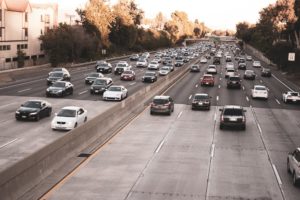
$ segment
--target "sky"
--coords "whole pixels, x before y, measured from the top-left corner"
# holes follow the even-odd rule
[[[205,23],[209,28],[216,29],[220,29],[224,30],[226,29],[235,30],[235,27],[238,22],[246,21],[252,23],[257,22],[259,15],[259,11],[271,4],[275,3],[277,0],[134,0],[138,5],[138,7],[145,11],[146,18],[154,18],[159,11],[161,11],[165,17],[170,18],[171,13],[176,10],[183,11],[187,13],[190,20],[193,21],[197,19],[200,21]],[[58,3],[59,7],[60,15],[63,15],[65,13],[75,13],[74,10],[79,7],[84,8],[84,6],[88,0],[30,0],[30,2],[36,2],[40,3],[49,2],[54,2]],[[113,3],[117,2],[119,0],[109,0]]]

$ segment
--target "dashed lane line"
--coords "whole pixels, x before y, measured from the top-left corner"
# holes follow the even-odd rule
[[[86,91],[83,91],[77,94],[81,95],[88,92],[88,90],[84,90]]]
[[[22,90],[18,91],[18,93],[20,93],[28,91],[32,89],[33,88],[29,88]]]

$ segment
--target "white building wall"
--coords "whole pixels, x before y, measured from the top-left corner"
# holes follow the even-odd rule
[[[4,18],[4,40],[7,41],[11,41],[22,40],[24,39],[23,18],[23,13],[19,12],[17,12],[5,11],[4,14],[5,17]]]

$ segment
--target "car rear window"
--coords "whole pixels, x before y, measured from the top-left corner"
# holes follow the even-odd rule
[[[230,77],[229,80],[232,81],[240,81],[240,77]]]
[[[153,102],[155,104],[167,104],[169,102],[168,99],[154,99]]]
[[[200,100],[206,99],[210,98],[206,95],[197,95],[193,98],[196,100]]]
[[[242,116],[243,114],[243,113],[242,109],[225,109],[223,115],[234,116]]]

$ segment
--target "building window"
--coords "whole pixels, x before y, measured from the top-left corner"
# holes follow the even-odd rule
[[[2,28],[0,26],[0,37],[2,37]],[[0,21],[1,21],[1,20],[0,19]]]
[[[25,22],[28,22],[28,13],[26,11],[25,16]]]
[[[11,62],[11,58],[7,58],[6,57],[5,62]]]
[[[0,45],[0,51],[7,51],[11,50],[11,46],[9,45]]]
[[[18,50],[23,49],[28,49],[28,44],[18,44],[17,47]]]
[[[24,28],[25,33],[25,37],[28,37],[28,28]]]
[[[40,34],[43,35],[43,30],[41,28]]]
[[[0,9],[0,21],[2,21],[2,9]]]

